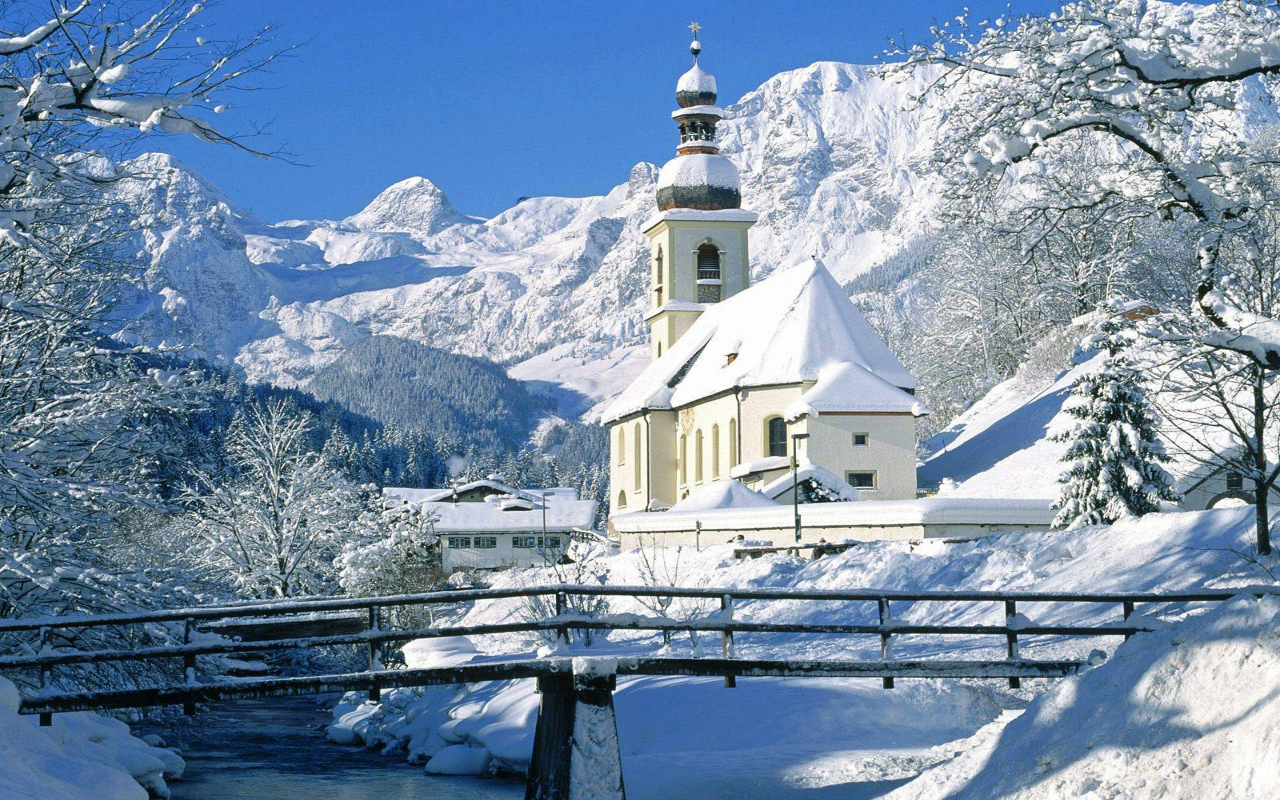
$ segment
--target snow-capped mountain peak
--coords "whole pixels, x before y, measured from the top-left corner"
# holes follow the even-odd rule
[[[406,179],[396,183],[384,190],[360,212],[343,220],[344,225],[363,231],[398,232],[431,236],[448,227],[466,222],[475,222],[458,213],[444,192],[428,179],[420,176]]]

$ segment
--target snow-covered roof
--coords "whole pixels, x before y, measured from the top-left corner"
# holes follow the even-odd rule
[[[492,532],[540,532],[543,528],[544,513],[542,504],[527,510],[512,510],[499,501],[476,503],[429,502],[422,504],[423,509],[438,517],[433,525],[437,533],[494,531]],[[596,502],[588,500],[559,500],[545,503],[545,526],[548,530],[565,531],[575,528],[590,529],[594,522]]]
[[[666,513],[677,513],[732,508],[744,508],[768,506],[776,506],[777,503],[765,496],[748,488],[736,480],[722,479],[698,488],[687,497],[676,504]]]
[[[706,115],[720,117],[724,117],[724,111],[721,107],[713,105],[696,105],[678,109],[670,113],[673,119],[677,119],[687,116]]]
[[[646,232],[662,222],[669,221],[681,221],[704,222],[711,221],[734,222],[756,222],[759,217],[758,213],[738,208],[728,209],[706,210],[686,208],[674,208],[660,211],[645,222],[641,229]]]
[[[461,484],[456,487],[429,489],[402,487],[384,487],[383,492],[384,497],[411,503],[425,503],[443,501],[457,493],[462,494],[475,489],[486,488],[494,490],[497,494],[521,498],[527,501],[537,503],[545,493],[548,503],[553,503],[568,500],[578,501],[577,489],[570,487],[557,487],[545,489],[530,489],[520,490],[495,480],[484,479]]]
[[[912,395],[876,375],[860,364],[849,362],[841,362],[821,368],[817,382],[798,399],[784,410],[784,416],[789,422],[806,415],[816,416],[823,413],[840,412],[900,412],[921,416],[927,413],[923,404]]]
[[[673,409],[737,388],[818,381],[825,369],[847,363],[864,369],[840,374],[839,389],[852,395],[847,404],[854,404],[863,393],[879,401],[862,403],[858,410],[886,412],[913,410],[915,399],[904,392],[891,393],[890,388],[915,389],[915,379],[889,350],[821,262],[813,259],[781,272],[720,303],[707,305],[705,311],[667,353],[650,365],[602,415],[606,423],[649,409]],[[836,398],[828,394],[821,402],[836,404]],[[731,363],[726,356],[736,353]]]
[[[779,496],[791,490],[796,483],[812,479],[837,495],[843,501],[856,501],[860,499],[859,490],[851,485],[831,471],[810,462],[799,464],[794,476],[790,473],[780,476],[762,488],[759,493],[768,498],[776,500]]]
[[[695,153],[676,157],[666,163],[660,171],[657,183],[657,190],[669,187],[693,187],[706,186],[739,189],[740,185],[738,170],[730,160],[722,155],[705,153]]]
[[[790,457],[782,456],[769,456],[759,459],[740,463],[731,468],[729,475],[733,478],[740,478],[755,473],[790,467]]]
[[[686,92],[698,94],[717,94],[716,80],[712,74],[702,69],[696,62],[692,68],[679,77],[677,84],[677,92]]]

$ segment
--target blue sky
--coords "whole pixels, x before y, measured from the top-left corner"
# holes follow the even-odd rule
[[[674,81],[689,65],[687,24],[695,19],[703,25],[703,65],[718,77],[721,105],[727,105],[774,74],[825,59],[868,64],[900,30],[920,39],[932,21],[949,18],[966,5],[977,15],[1002,13],[1006,3],[981,0],[812,0],[805,2],[671,2],[665,1],[527,2],[404,0],[224,0],[204,15],[216,35],[230,36],[267,23],[279,24],[281,41],[304,45],[257,82],[269,89],[235,96],[236,108],[217,118],[224,123],[268,126],[263,146],[286,148],[303,166],[259,160],[234,151],[172,138],[147,141],[146,147],[169,151],[201,170],[234,198],[265,219],[341,217],[357,211],[389,183],[419,174],[442,186],[461,212],[488,217],[514,204],[521,195],[596,195],[625,180],[631,165],[646,159],[660,164],[674,153]],[[1014,12],[1043,12],[1058,6],[1049,0],[1013,0]]]

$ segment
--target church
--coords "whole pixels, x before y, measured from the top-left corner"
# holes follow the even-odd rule
[[[916,498],[916,419],[927,412],[914,396],[916,381],[891,352],[823,264],[812,257],[751,285],[748,232],[759,217],[742,207],[737,167],[719,152],[715,131],[725,112],[717,106],[716,80],[697,63],[701,48],[694,32],[692,68],[677,81],[675,121],[679,130],[678,154],[661,169],[657,187],[657,213],[644,226],[650,245],[650,300],[645,319],[650,329],[650,364],[602,415],[610,433],[611,516],[670,508],[709,483],[731,477],[756,490],[790,485],[792,456],[806,473],[825,476],[848,495],[867,500],[907,500]]]

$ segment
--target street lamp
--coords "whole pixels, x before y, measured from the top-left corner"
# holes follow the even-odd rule
[[[792,450],[791,465],[793,473],[793,500],[794,522],[794,537],[797,544],[801,541],[802,532],[798,498],[798,452],[799,442],[809,438],[809,433],[795,433],[791,435],[792,441]]]

